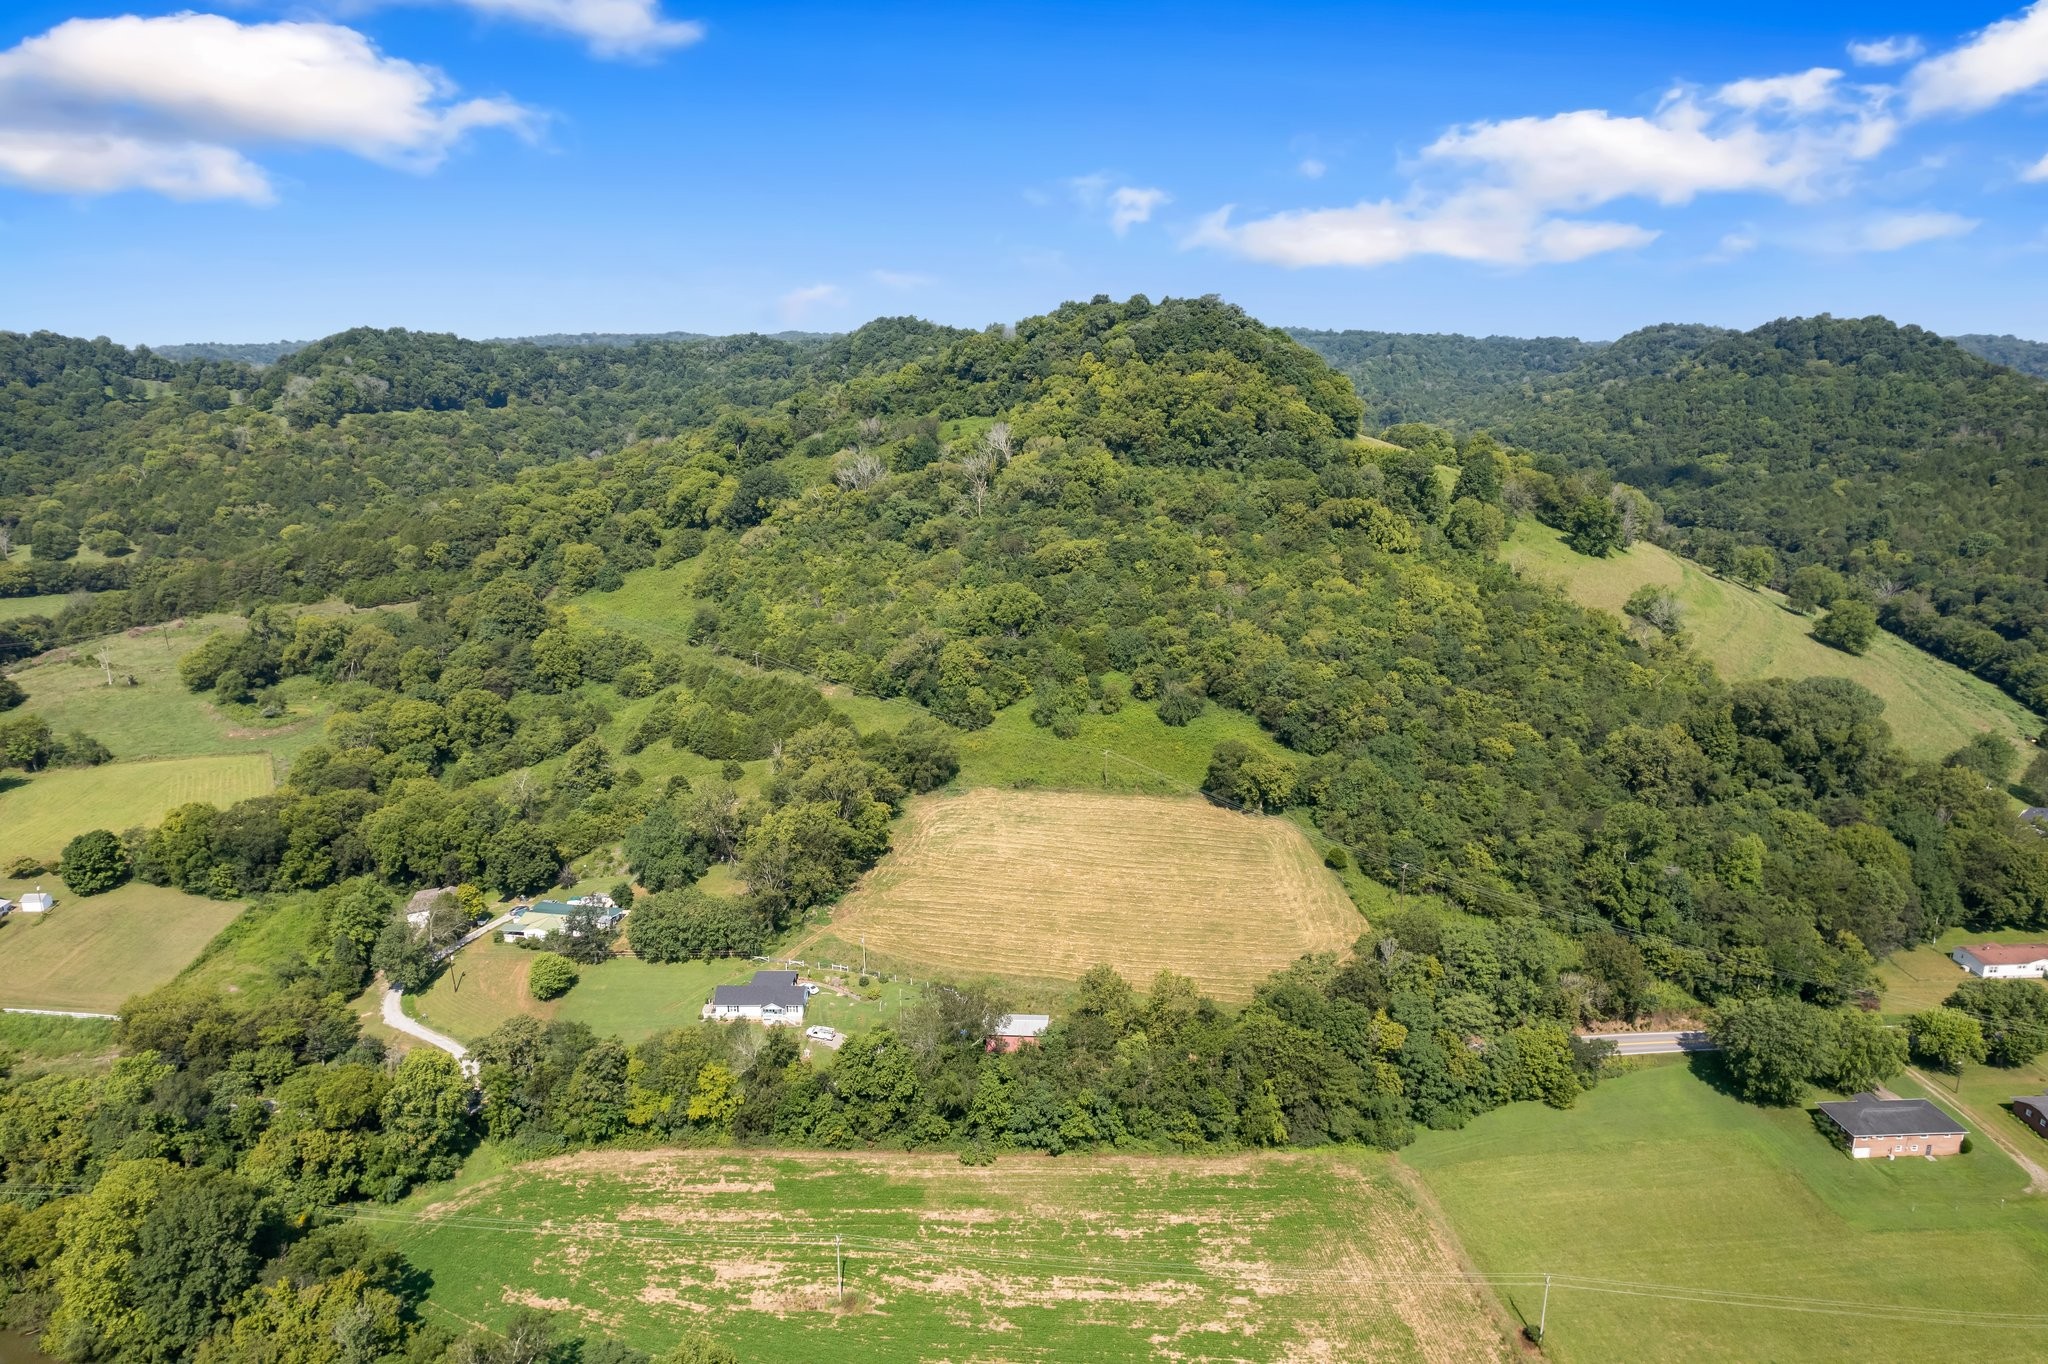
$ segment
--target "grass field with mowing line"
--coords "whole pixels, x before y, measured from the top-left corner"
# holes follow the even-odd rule
[[[1556,531],[1525,517],[1504,546],[1504,558],[1527,577],[1557,585],[1583,605],[1619,614],[1631,592],[1648,583],[1670,590],[1682,607],[1681,628],[1691,635],[1695,649],[1732,682],[1771,677],[1843,676],[1863,685],[1885,702],[1884,716],[1900,745],[1915,757],[1944,758],[1978,732],[1994,732],[2031,754],[2023,739],[2041,732],[2044,722],[1995,687],[1883,631],[1863,656],[1854,656],[1816,642],[1809,636],[1813,619],[1792,612],[1779,594],[1748,589],[1645,541],[1605,559],[1577,555]]]
[[[915,799],[896,833],[893,850],[832,910],[829,934],[846,945],[865,937],[870,948],[921,973],[1075,980],[1094,964],[1111,964],[1142,989],[1161,968],[1181,972],[1218,999],[1244,1000],[1258,980],[1307,951],[1343,951],[1367,924],[1299,829],[1284,820],[1241,815],[1195,799],[986,789]]]
[[[241,912],[242,904],[198,898],[172,889],[131,882],[96,897],[71,897],[54,876],[41,881],[58,898],[55,910],[41,915],[14,913],[0,920],[0,1006],[112,1012],[133,994],[150,990],[172,979]],[[37,881],[0,880],[0,897],[17,899]]]
[[[1520,1103],[1481,1116],[1460,1132],[1427,1132],[1399,1158],[1420,1172],[1471,1257],[1489,1274],[1541,1272],[1837,1301],[1993,1313],[2048,1314],[2048,1200],[2021,1194],[2026,1178],[1993,1144],[1979,1139],[1970,1154],[1941,1161],[1853,1161],[1819,1134],[1807,1110],[1765,1110],[1743,1104],[1673,1060],[1610,1078],[1564,1113]],[[1544,1355],[1562,1361],[1912,1360],[1925,1358],[2048,1359],[2048,1331],[1874,1319],[1866,1315],[1715,1305],[1559,1289],[1552,1294]],[[1541,1287],[1504,1295],[1533,1322]]]
[[[120,759],[263,753],[283,761],[320,737],[318,721],[327,711],[311,678],[290,678],[280,689],[287,703],[287,714],[266,721],[250,705],[224,711],[207,696],[190,692],[177,677],[177,661],[220,630],[242,628],[238,617],[214,614],[171,626],[151,627],[110,635],[53,652],[9,672],[28,694],[25,712],[41,716],[58,733],[79,729],[102,742]],[[105,652],[118,685],[110,687],[96,656]],[[131,675],[138,685],[124,685]]]
[[[1360,1152],[1203,1159],[1110,1156],[1006,1157],[989,1167],[966,1167],[947,1154],[771,1154],[658,1150],[582,1153],[505,1170],[479,1161],[482,1178],[423,1191],[397,1208],[364,1210],[362,1219],[433,1276],[437,1320],[499,1324],[516,1304],[546,1305],[657,1353],[687,1329],[708,1329],[752,1364],[907,1364],[911,1361],[1245,1360],[1503,1361],[1513,1357],[1497,1314],[1458,1274],[1456,1250],[1383,1156]],[[844,1236],[846,1300],[838,1299],[833,1236]]]
[[[98,827],[119,833],[132,826],[156,824],[167,809],[200,800],[223,807],[246,797],[266,794],[274,788],[272,763],[265,753],[112,763],[92,768],[52,768],[25,778],[0,777],[0,860],[27,853],[51,863],[71,837]]]

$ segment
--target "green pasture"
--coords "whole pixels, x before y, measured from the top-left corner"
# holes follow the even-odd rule
[[[71,594],[49,594],[45,595],[13,597],[0,597],[0,620],[8,620],[31,615],[53,617],[72,600]],[[79,594],[82,598],[91,594]]]
[[[1504,1329],[1478,1291],[1456,1281],[1452,1252],[1385,1157],[1359,1151],[1199,1160],[1129,1156],[1003,1157],[990,1167],[965,1167],[953,1155],[655,1150],[582,1153],[508,1169],[488,1150],[456,1186],[435,1186],[392,1208],[366,1208],[357,1215],[434,1278],[429,1316],[450,1326],[500,1322],[516,1304],[549,1305],[649,1352],[665,1351],[684,1330],[707,1330],[750,1363],[907,1364],[911,1361],[1243,1360],[1508,1360]]]
[[[79,833],[102,828],[116,832],[158,822],[165,811],[190,801],[204,801],[223,807],[243,798],[269,793],[274,785],[270,758],[261,752],[235,755],[110,763],[90,768],[54,768],[26,776],[11,773],[0,777],[0,860],[27,853],[53,865],[64,844]]]
[[[265,720],[253,706],[219,707],[210,696],[189,691],[178,678],[176,662],[219,630],[243,628],[238,617],[217,615],[110,635],[52,652],[9,672],[28,694],[25,713],[40,715],[56,732],[83,731],[103,743],[120,759],[256,753],[283,761],[319,737],[325,707],[311,678],[289,679],[281,689],[287,707],[285,715]]]
[[[1979,1139],[1969,1154],[1940,1161],[1854,1161],[1826,1140],[1806,1109],[1766,1110],[1743,1104],[1675,1058],[1608,1079],[1566,1113],[1522,1103],[1485,1114],[1460,1132],[1428,1132],[1400,1158],[1420,1173],[1473,1260],[1488,1275],[1550,1274],[1605,1281],[1606,1290],[1553,1288],[1545,1355],[1561,1361],[1662,1361],[2048,1359],[2048,1198],[2022,1193],[2027,1179],[1992,1143]],[[1541,1286],[1504,1289],[1511,1311],[1535,1321]],[[1698,1301],[1716,1292],[1758,1295],[1741,1303]],[[2024,1330],[1992,1314],[2019,1314],[2035,1321]],[[1928,1308],[1973,1315],[1949,1320],[1928,1314]]]
[[[1502,551],[1508,562],[1528,577],[1558,585],[1583,605],[1618,613],[1633,590],[1648,583],[1670,590],[1682,608],[1681,626],[1697,650],[1732,682],[1772,677],[1841,676],[1860,683],[1885,702],[1885,717],[1901,746],[1918,758],[1944,758],[1978,732],[1998,733],[2016,745],[2042,730],[2043,722],[1998,689],[1888,633],[1880,632],[1865,656],[1854,656],[1815,642],[1810,635],[1812,619],[1791,611],[1780,594],[1743,587],[1646,541],[1605,559],[1581,556],[1567,547],[1558,531],[1524,517]]]
[[[16,900],[40,883],[57,897],[56,908],[45,914],[12,913],[0,920],[0,1006],[113,1012],[132,995],[156,988],[178,974],[242,910],[242,904],[198,898],[175,890],[132,882],[95,897],[72,897],[56,877],[0,881],[0,897]]]
[[[61,1070],[77,1071],[95,1068],[115,1054],[114,1024],[111,1020],[0,1013],[0,1054],[11,1054],[16,1072]]]

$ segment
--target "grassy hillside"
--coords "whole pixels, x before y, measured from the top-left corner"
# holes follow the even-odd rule
[[[1881,633],[1861,658],[1821,644],[1810,638],[1811,619],[1790,611],[1779,594],[1746,588],[1652,544],[1641,542],[1606,560],[1579,555],[1566,546],[1558,531],[1525,517],[1504,546],[1505,558],[1528,577],[1556,584],[1584,605],[1618,613],[1634,589],[1650,583],[1670,590],[1684,608],[1682,626],[1698,649],[1732,682],[1767,677],[1841,676],[1859,682],[1886,703],[1885,717],[1900,744],[1916,757],[1939,758],[1953,752],[1977,732],[1997,733],[2016,744],[2040,731],[2044,722],[1995,687],[1888,634]]]
[[[1344,950],[1366,926],[1310,842],[1288,821],[1241,815],[1197,800],[1075,793],[981,792],[916,800],[898,831],[894,850],[831,911],[830,935],[844,945],[865,938],[870,951],[920,973],[1077,979],[1092,966],[1108,962],[1141,987],[1163,968],[1192,977],[1211,996],[1242,1001],[1258,981],[1306,952]]]
[[[267,793],[274,786],[270,756],[259,752],[236,755],[112,763],[92,768],[55,768],[25,777],[13,773],[0,778],[0,860],[27,853],[52,863],[66,842],[78,833],[101,827],[118,833],[130,827],[156,824],[170,808],[192,801],[205,801],[223,807],[243,798]]]
[[[70,897],[54,876],[42,883],[59,897],[56,909],[44,915],[11,914],[0,920],[0,958],[7,966],[0,978],[0,1006],[111,1012],[130,996],[168,982],[241,912],[242,904],[200,898],[134,881],[97,897]],[[15,899],[38,882],[0,880],[0,897]]]
[[[930,1360],[1505,1360],[1514,1356],[1482,1291],[1458,1281],[1457,1251],[1381,1156],[1357,1152],[1203,1160],[1123,1156],[1011,1157],[974,1169],[945,1154],[795,1155],[660,1150],[569,1155],[422,1194],[401,1207],[359,1214],[435,1278],[432,1302],[445,1322],[498,1321],[512,1304],[554,1306],[644,1349],[659,1350],[687,1326],[711,1329],[746,1361],[883,1364]]]
[[[2048,1292],[2048,1203],[2019,1194],[2026,1179],[1992,1144],[1980,1141],[1969,1155],[1942,1161],[1853,1162],[1818,1133],[1807,1111],[1751,1108],[1699,1079],[1684,1063],[1664,1063],[1607,1081],[1565,1114],[1523,1104],[1486,1114],[1461,1132],[1428,1134],[1400,1158],[1420,1171],[1474,1261],[1489,1275],[1534,1271],[1604,1280],[1609,1291],[1554,1287],[1544,1354],[1561,1362],[1642,1359],[1644,1341],[1656,1341],[1656,1358],[1671,1361],[1964,1358],[2048,1359],[2048,1333],[2039,1329]],[[1513,1310],[1534,1321],[1541,1284],[1508,1291]],[[2034,1329],[1981,1320],[1997,1313],[2026,1315]],[[1937,1317],[1940,1311],[1979,1315],[1975,1321]]]

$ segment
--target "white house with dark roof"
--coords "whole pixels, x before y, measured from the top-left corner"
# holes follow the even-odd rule
[[[797,982],[797,972],[788,970],[755,971],[750,983],[716,986],[711,1002],[701,1011],[704,1018],[724,1021],[745,1020],[771,1025],[799,1025],[803,1024],[809,992]]]

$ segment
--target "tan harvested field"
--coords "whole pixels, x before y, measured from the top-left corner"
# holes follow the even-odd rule
[[[663,1350],[685,1328],[708,1329],[748,1363],[893,1364],[938,1360],[1046,1364],[1106,1360],[1460,1364],[1513,1358],[1502,1316],[1485,1289],[1466,1280],[1460,1248],[1387,1155],[1353,1150],[1210,1158],[1015,1155],[970,1168],[951,1155],[645,1150],[579,1153],[506,1169],[486,1162],[456,1186],[427,1188],[399,1207],[365,1207],[358,1216],[433,1276],[432,1304],[451,1319],[499,1322],[514,1304],[557,1306],[579,1327],[599,1327],[642,1349]]]
[[[835,909],[829,933],[843,944],[865,939],[869,950],[907,967],[970,977],[985,975],[1072,981],[1097,964],[1110,964],[1141,988],[1163,968],[1187,975],[1215,998],[1242,1001],[1262,978],[1306,952],[1344,950],[1366,924],[1301,830],[1284,820],[1241,815],[1198,800],[1132,795],[982,789],[913,801],[890,853]]]
[[[56,909],[46,914],[13,913],[0,920],[0,961],[6,968],[0,979],[0,1006],[104,1012],[115,1011],[129,996],[153,989],[172,979],[242,912],[243,904],[206,899],[133,881],[95,897],[72,896],[58,877],[46,876],[22,880],[0,880],[0,897],[16,899],[39,884],[57,897]]]

